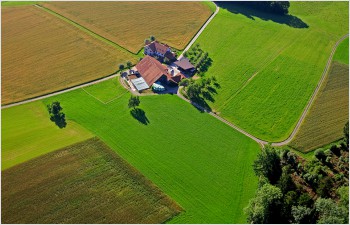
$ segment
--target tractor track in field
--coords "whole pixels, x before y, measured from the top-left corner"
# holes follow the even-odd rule
[[[202,111],[206,112],[216,118],[225,123],[234,129],[252,139],[262,146],[270,143],[273,146],[281,146],[286,145],[293,139],[300,127],[308,112],[318,93],[324,81],[327,76],[329,69],[331,65],[334,54],[339,44],[350,35],[346,34],[339,39],[334,45],[331,52],[326,65],[323,71],[321,78],[318,83],[314,91],[302,113],[302,114],[292,132],[286,140],[279,142],[269,142],[265,140],[258,138],[235,125],[214,113],[208,110],[194,102],[190,101],[181,94],[181,88],[179,88],[177,95],[182,99],[188,102],[194,106]]]

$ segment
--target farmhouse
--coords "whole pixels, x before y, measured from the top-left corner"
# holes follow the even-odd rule
[[[144,49],[144,54],[147,55],[154,56],[165,57],[169,59],[171,61],[175,59],[175,54],[173,53],[168,45],[160,43],[157,41],[152,41],[154,42],[147,41],[145,46]]]
[[[131,80],[132,83],[138,91],[141,91],[147,89],[157,82],[160,82],[164,84],[172,84],[176,85],[186,76],[182,75],[184,74],[178,73],[172,76],[169,72],[168,68],[164,65],[162,65],[159,61],[154,58],[150,56],[146,55],[136,66],[136,68],[137,72],[140,77]]]

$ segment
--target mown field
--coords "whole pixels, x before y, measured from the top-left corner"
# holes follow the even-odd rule
[[[179,49],[183,49],[209,17],[213,11],[212,3],[190,2],[47,2],[42,5],[74,21],[100,35],[118,44],[136,54],[143,46],[145,39],[153,35],[159,40],[166,43],[172,47]]]
[[[46,104],[56,100],[60,101],[68,120],[79,124],[101,139],[110,147],[137,169],[180,205],[185,211],[169,222],[174,223],[242,223],[246,222],[243,208],[248,204],[248,200],[253,196],[257,186],[257,181],[251,166],[259,150],[259,145],[247,137],[237,132],[225,124],[196,109],[176,96],[166,95],[141,97],[141,107],[145,114],[147,125],[132,117],[127,106],[129,95],[125,95],[105,105],[81,89],[47,99],[43,102]],[[110,90],[101,88],[100,95],[105,90],[106,96],[110,94]],[[26,124],[22,124],[18,129],[27,129]],[[26,116],[26,111],[22,111],[22,116]],[[12,132],[12,136],[16,136],[16,132]],[[23,106],[31,105],[37,103],[30,103]],[[47,138],[43,133],[42,138]],[[29,126],[35,129],[34,125]],[[23,137],[18,135],[18,139]]]
[[[1,200],[2,204],[1,217],[3,223],[68,223],[72,224],[77,223],[140,223],[162,223],[180,212],[181,208],[177,204],[164,194],[153,184],[121,158],[100,140],[96,137],[45,155],[1,172],[2,190]]]
[[[259,145],[247,137],[242,135],[226,125],[207,114],[202,113],[176,96],[166,95],[141,97],[141,107],[145,114],[144,118],[139,118],[143,123],[132,117],[127,106],[129,95],[124,96],[108,104],[104,104],[80,89],[75,91],[58,96],[68,118],[82,125],[100,138],[119,154],[159,187],[182,207],[185,211],[169,222],[178,223],[246,223],[243,209],[256,190],[257,181],[251,166],[259,149]],[[50,102],[54,99],[46,99],[45,103]]]
[[[50,121],[46,107],[41,101],[31,103],[1,110],[2,127],[1,160],[2,160],[1,169],[3,170],[28,160],[69,145],[89,138],[94,135],[73,121],[67,120],[67,127],[63,129],[58,128],[54,123]]]
[[[128,93],[129,93],[127,89],[123,88],[118,80],[120,78],[118,77],[116,78],[110,79],[106,81],[102,82],[86,87],[83,88],[83,90],[103,103],[106,104],[119,98]]]
[[[123,50],[117,49],[85,33],[79,29],[49,13],[37,7],[28,5],[19,7],[2,7],[2,100],[2,104],[6,104],[26,99],[62,89],[114,73],[118,68],[118,63],[124,63],[129,60],[136,63],[138,57]]]
[[[252,134],[267,141],[281,141],[286,139],[294,128],[321,76],[333,46],[340,37],[348,33],[348,2],[291,2],[290,12],[291,16],[276,16],[255,11],[230,3],[221,3],[222,9],[203,32],[197,41],[204,50],[208,52],[213,62],[206,75],[215,75],[221,87],[215,97],[215,102],[210,104],[213,110],[217,112],[226,119]]]
[[[290,144],[292,147],[305,152],[312,150],[330,143],[343,137],[343,128],[345,124],[349,119],[349,58],[349,52],[348,43],[349,39],[345,39],[339,46],[334,56],[332,65],[327,77],[319,93],[308,114],[295,137]],[[342,62],[346,62],[348,64],[343,64]]]

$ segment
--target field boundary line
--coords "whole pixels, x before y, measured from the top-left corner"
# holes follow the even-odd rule
[[[189,49],[194,43],[198,38],[200,35],[211,21],[217,14],[219,12],[219,8],[215,2],[211,2],[216,5],[216,10],[207,20],[202,26],[192,39],[190,41],[181,54],[178,58],[179,61],[183,56],[185,52],[189,50]]]
[[[99,99],[95,96],[88,92],[88,91],[83,88],[85,87],[80,88],[86,93],[89,95],[103,104],[107,104],[106,103]]]
[[[47,98],[61,94],[81,88],[85,87],[98,83],[114,78],[120,75],[120,73],[114,73],[101,78],[100,78],[77,85],[67,88],[56,91],[42,95],[24,100],[1,106],[1,109],[4,109],[20,105],[35,101]]]
[[[138,56],[139,52],[136,53],[136,54],[118,44],[102,36],[74,21],[54,11],[39,4],[37,4],[33,5],[57,17],[76,27],[84,32],[89,35],[98,40],[102,41],[107,44],[114,47],[115,48],[120,49],[126,51],[131,54],[135,56]]]

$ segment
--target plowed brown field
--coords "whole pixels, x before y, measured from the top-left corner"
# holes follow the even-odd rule
[[[74,21],[100,35],[135,53],[139,51],[143,46],[145,37],[146,38],[153,34],[158,40],[178,49],[183,49],[200,28],[210,16],[212,12],[206,3],[199,2],[48,2],[42,5]]]
[[[119,50],[94,38],[68,23],[34,6],[23,6],[21,7],[3,7],[2,10],[2,80],[2,104],[7,104],[52,92],[108,75],[116,71],[119,63],[124,63],[128,60],[136,62],[137,57],[125,51]]]

